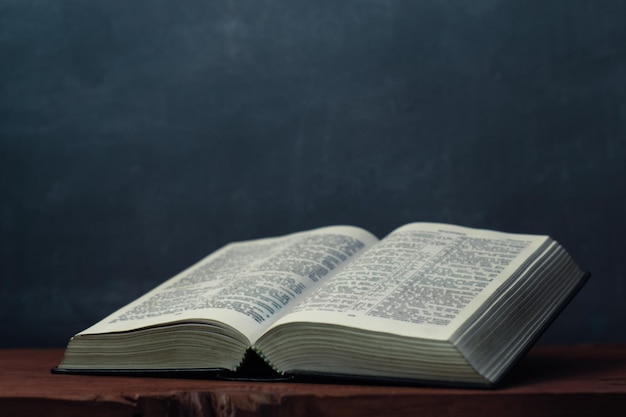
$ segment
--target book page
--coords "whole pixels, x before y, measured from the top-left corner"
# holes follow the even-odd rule
[[[486,298],[490,295],[546,241],[546,236],[512,234],[433,223],[414,223],[397,229],[325,283],[313,294],[305,299],[288,315],[275,325],[298,321],[328,323],[403,335],[447,340],[458,326],[476,310]]]
[[[164,283],[150,292],[80,334],[124,331],[161,324],[166,322],[193,321],[219,321],[237,329],[252,341],[256,339],[270,324],[291,309],[297,300],[305,296],[325,279],[336,272],[353,257],[379,240],[365,230],[349,226],[334,226],[278,237],[229,244]]]

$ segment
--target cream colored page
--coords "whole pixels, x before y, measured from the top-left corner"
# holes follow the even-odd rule
[[[82,334],[126,331],[168,322],[189,321],[219,321],[235,328],[253,342],[273,322],[294,306],[298,300],[305,296],[352,258],[377,241],[375,237],[365,230],[348,226],[333,226],[285,236],[229,244],[83,332]]]
[[[546,236],[511,234],[432,223],[414,223],[397,229],[325,283],[314,293],[301,302],[293,311],[276,324],[301,321],[329,323],[377,331],[442,340],[447,340],[458,326],[524,262],[546,240]]]

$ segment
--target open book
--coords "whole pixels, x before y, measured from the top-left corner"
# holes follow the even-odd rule
[[[579,266],[559,244],[548,236],[512,234],[433,223],[415,223],[402,226],[380,240],[367,231],[353,226],[333,226],[283,236],[228,244],[123,308],[70,339],[61,363],[52,371],[60,373],[206,372],[216,375],[234,375],[248,357],[261,357],[279,376],[319,376],[461,385],[492,385],[500,381],[510,367],[520,358],[585,282],[589,274]]]

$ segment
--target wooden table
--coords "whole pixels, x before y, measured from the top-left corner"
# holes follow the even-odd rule
[[[52,375],[49,368],[58,365],[63,349],[28,350],[0,350],[0,416],[122,416],[137,417],[160,416],[355,416],[518,416],[585,416],[626,415],[626,345],[578,345],[574,346],[535,347],[510,373],[501,387],[495,390],[362,385],[314,384],[279,382],[237,382],[166,378]]]

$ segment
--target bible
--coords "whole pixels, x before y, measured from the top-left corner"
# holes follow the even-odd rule
[[[548,236],[508,233],[436,223],[411,223],[399,227],[380,240],[362,227],[332,226],[282,236],[230,243],[70,339],[60,364],[53,369],[53,373],[206,375],[226,378],[237,377],[250,361],[261,363],[278,379],[308,380],[313,379],[474,386],[492,386],[499,383],[585,283],[589,275],[558,242]]]

